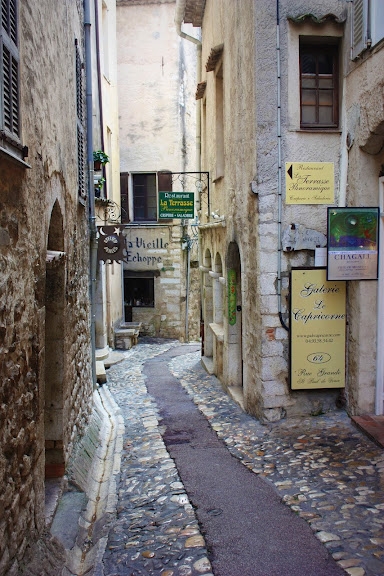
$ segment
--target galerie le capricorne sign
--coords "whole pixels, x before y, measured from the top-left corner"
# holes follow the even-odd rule
[[[314,269],[291,269],[291,305],[290,322],[291,366],[291,389],[345,388],[345,356],[346,334],[346,283],[342,281],[326,281],[326,268]]]

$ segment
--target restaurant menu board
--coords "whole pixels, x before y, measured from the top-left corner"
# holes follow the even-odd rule
[[[291,348],[291,389],[302,389],[341,388],[345,387],[345,356],[346,334],[346,283],[342,281],[327,281],[325,268],[303,269],[292,269],[291,276],[290,344]]]
[[[379,208],[328,208],[328,247],[327,278],[334,280],[365,280],[378,279],[378,246]]]

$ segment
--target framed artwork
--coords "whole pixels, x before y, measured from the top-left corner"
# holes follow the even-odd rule
[[[327,223],[328,248],[327,253],[327,280],[374,280],[378,279],[379,245],[379,207],[371,208],[328,208]]]

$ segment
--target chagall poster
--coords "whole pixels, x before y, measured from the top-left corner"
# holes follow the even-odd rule
[[[332,280],[365,280],[378,279],[378,241],[379,219],[379,208],[328,208],[328,248],[327,279]]]
[[[291,371],[291,389],[302,389],[341,388],[345,387],[345,354],[346,332],[346,283],[342,281],[327,281],[325,268],[300,269],[291,270],[291,302],[290,325]]]

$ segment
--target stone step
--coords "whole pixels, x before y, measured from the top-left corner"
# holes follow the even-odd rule
[[[102,384],[106,383],[107,379],[105,367],[103,361],[96,361],[96,377],[98,384]]]

